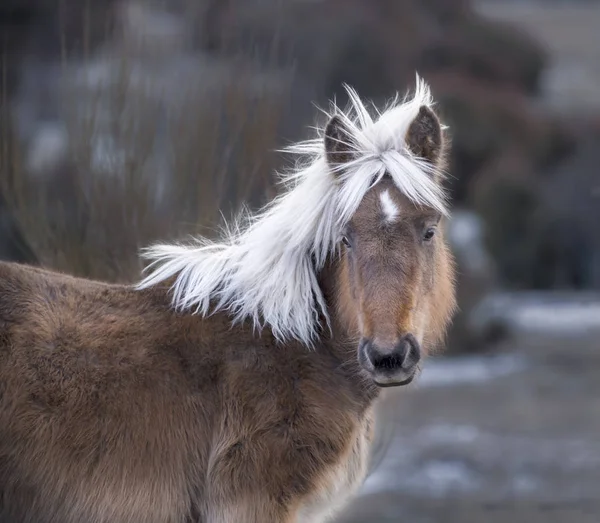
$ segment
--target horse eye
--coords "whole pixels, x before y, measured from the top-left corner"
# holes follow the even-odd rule
[[[435,228],[428,228],[425,233],[423,237],[423,240],[427,242],[431,240],[435,234]]]
[[[349,241],[347,237],[348,236],[343,236],[342,239],[342,243],[348,248],[352,247],[351,246]]]

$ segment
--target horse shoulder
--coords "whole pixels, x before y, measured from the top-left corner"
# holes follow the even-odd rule
[[[324,522],[343,507],[350,495],[358,489],[366,476],[372,433],[372,416],[370,408],[359,404],[352,395],[349,384],[342,378],[328,382],[332,377],[331,370],[325,366],[320,370],[317,356],[313,362],[309,354],[296,358],[282,347],[274,347],[266,354],[260,354],[259,361],[253,364],[254,355],[250,354],[244,364],[228,370],[224,390],[223,413],[214,435],[208,463],[207,494],[211,506],[234,510],[231,500],[256,500],[257,504],[274,507],[285,507],[293,523]]]
[[[329,521],[339,513],[361,486],[367,475],[372,437],[372,421],[370,412],[361,420],[357,420],[344,437],[332,438],[333,427],[319,437],[299,433],[295,438],[280,440],[264,433],[259,441],[240,441],[238,436],[219,440],[219,449],[214,449],[209,461],[206,500],[209,511],[205,514],[207,521],[225,521],[212,514],[251,514],[265,510],[270,514],[280,513],[277,519],[268,520],[295,523],[322,523]],[[249,517],[248,522],[262,521],[267,519]],[[247,521],[243,518],[235,520]]]
[[[369,407],[357,424],[354,431],[348,440],[348,445],[335,464],[325,467],[315,490],[301,505],[297,517],[297,523],[319,523],[331,520],[335,515],[341,511],[361,486],[367,476],[370,451],[374,434],[374,422],[373,409]]]

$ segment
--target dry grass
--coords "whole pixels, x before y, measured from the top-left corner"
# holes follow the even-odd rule
[[[22,146],[10,140],[9,122],[4,118],[0,186],[16,222],[42,265],[77,275],[114,281],[129,281],[138,278],[141,267],[138,257],[139,248],[159,238],[174,239],[188,233],[209,230],[243,203],[260,204],[273,186],[272,173],[276,167],[279,129],[286,110],[287,94],[285,77],[272,77],[248,62],[234,66],[229,73],[213,73],[210,88],[196,76],[168,99],[158,94],[152,80],[140,83],[133,72],[136,65],[124,52],[108,83],[91,92],[75,84],[65,100],[63,116],[68,130],[68,153],[64,159],[41,177],[28,172]],[[261,75],[265,77],[263,86],[258,85]],[[65,74],[69,74],[71,64],[66,64]]]

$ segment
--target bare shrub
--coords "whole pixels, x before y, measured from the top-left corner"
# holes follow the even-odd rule
[[[237,210],[241,203],[260,204],[273,183],[270,175],[276,167],[279,130],[287,105],[291,71],[271,71],[246,60],[219,61],[196,55],[187,57],[179,52],[159,57],[145,56],[133,46],[125,49],[120,41],[118,49],[105,48],[83,63],[62,63],[60,108],[61,120],[66,129],[65,154],[44,163],[42,172],[33,173],[27,157],[31,152],[16,144],[10,145],[1,170],[1,189],[20,228],[42,265],[82,276],[117,281],[131,281],[139,276],[138,248],[158,238],[174,237],[216,226],[221,217]]]

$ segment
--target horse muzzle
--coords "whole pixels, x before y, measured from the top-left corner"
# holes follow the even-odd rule
[[[418,342],[412,334],[404,334],[392,347],[383,347],[371,340],[363,338],[359,345],[358,355],[359,363],[371,376],[377,385],[383,387],[400,386],[409,384],[414,378],[421,358],[421,350]]]

